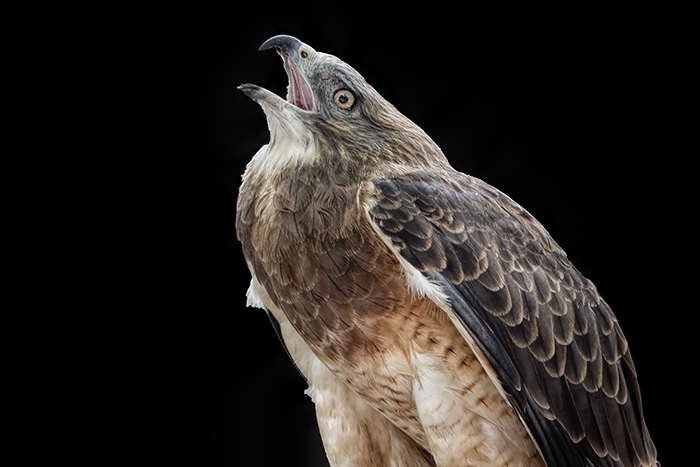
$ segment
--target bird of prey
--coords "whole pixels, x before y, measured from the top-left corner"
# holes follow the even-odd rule
[[[262,107],[269,125],[270,141],[255,154],[245,170],[237,204],[236,230],[252,277],[247,304],[266,309],[291,358],[307,381],[327,456],[332,466],[468,466],[631,467],[660,465],[644,419],[636,370],[618,321],[591,281],[582,276],[542,225],[512,199],[485,182],[454,170],[433,139],[382,97],[357,71],[333,55],[318,52],[294,37],[282,35],[267,40],[259,49],[277,49],[289,79],[286,100],[252,83],[238,88]]]

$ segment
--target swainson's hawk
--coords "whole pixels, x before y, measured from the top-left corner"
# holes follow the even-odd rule
[[[330,465],[336,466],[658,466],[656,451],[644,421],[636,372],[625,338],[612,311],[591,282],[581,275],[547,231],[524,209],[494,187],[453,169],[437,145],[417,126],[386,101],[352,67],[289,36],[275,36],[264,43],[260,49],[277,48],[290,81],[286,100],[256,85],[245,84],[238,88],[262,106],[270,128],[270,142],[255,154],[244,175],[237,206],[237,230],[252,277],[247,303],[267,309],[293,361],[307,380]]]

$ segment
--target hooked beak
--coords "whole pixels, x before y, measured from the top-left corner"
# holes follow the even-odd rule
[[[301,63],[312,58],[315,53],[313,49],[292,36],[284,35],[278,35],[267,40],[260,46],[259,50],[266,50],[274,47],[283,59],[284,68],[288,76],[289,82],[286,101],[303,110],[315,111],[314,96],[302,70]],[[237,88],[256,101],[267,100],[269,91],[253,84],[244,84]]]
[[[277,35],[267,40],[260,46],[258,50],[261,51],[270,49],[274,47],[286,55],[290,56],[297,53],[303,44],[301,41],[294,37],[286,35]]]

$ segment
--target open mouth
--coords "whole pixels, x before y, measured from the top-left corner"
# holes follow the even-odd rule
[[[279,35],[269,39],[262,44],[259,50],[266,50],[274,47],[283,60],[283,65],[288,78],[286,101],[283,101],[281,97],[259,86],[249,83],[242,84],[237,88],[249,97],[265,107],[269,106],[278,107],[285,102],[305,111],[311,112],[316,111],[313,92],[299,67],[299,61],[309,58],[309,50],[314,51],[310,47],[306,46],[293,36]],[[300,50],[303,45],[307,50]]]
[[[315,109],[313,95],[309,86],[305,79],[301,75],[294,64],[289,57],[284,54],[278,48],[278,53],[282,56],[284,64],[284,68],[288,76],[289,82],[286,100],[297,107],[303,110],[312,111]]]

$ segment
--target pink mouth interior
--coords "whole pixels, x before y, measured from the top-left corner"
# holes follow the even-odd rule
[[[305,80],[301,77],[293,63],[290,63],[289,59],[284,59],[284,67],[289,78],[289,82],[287,100],[294,105],[304,110],[310,111],[314,109],[313,100],[313,96],[311,91]]]

